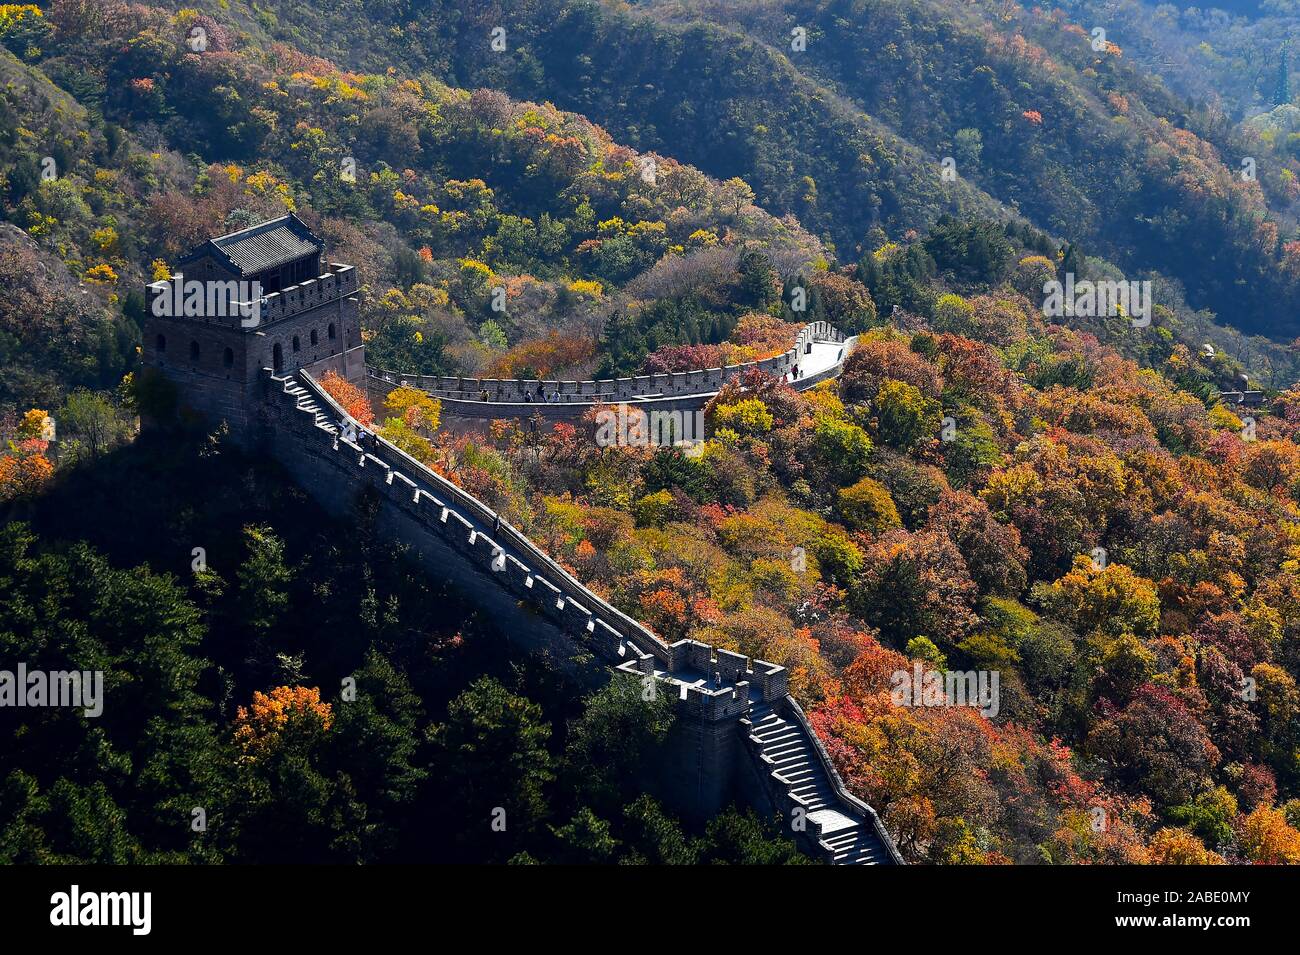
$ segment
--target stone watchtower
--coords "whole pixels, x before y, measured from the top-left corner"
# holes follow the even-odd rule
[[[176,386],[181,405],[215,423],[226,421],[235,440],[249,444],[253,439],[266,376],[305,368],[317,377],[330,369],[364,387],[365,361],[360,329],[357,273],[353,266],[325,261],[324,244],[296,215],[291,214],[207,241],[179,260],[174,277],[148,285],[143,347],[143,365],[156,370]]]

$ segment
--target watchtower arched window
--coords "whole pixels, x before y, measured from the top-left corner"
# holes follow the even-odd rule
[[[160,334],[156,335],[155,348],[158,353],[165,353],[166,349],[166,339],[164,335]]]
[[[234,366],[234,356],[233,349],[229,347],[224,349],[223,360],[223,366],[228,369]]]
[[[318,343],[318,334],[317,330],[313,329],[310,332],[310,343],[314,348]]]
[[[281,372],[283,365],[282,347],[280,343],[276,343],[273,347],[273,370],[277,372]]]
[[[300,351],[300,343],[299,338],[296,334],[292,339],[292,351],[296,353]]]
[[[200,348],[199,343],[195,340],[191,340],[189,351],[190,353],[190,360],[193,362],[198,362],[200,358]]]
[[[328,338],[332,341],[336,339],[336,333],[335,326],[332,322],[328,326]]]

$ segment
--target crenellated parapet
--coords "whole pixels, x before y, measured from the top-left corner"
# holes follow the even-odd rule
[[[309,311],[356,294],[358,290],[358,277],[355,267],[339,263],[330,263],[328,272],[266,296],[262,304],[262,317],[265,322],[271,323]]]
[[[443,400],[448,411],[454,414],[473,414],[481,404],[530,405],[524,411],[546,414],[577,405],[580,412],[593,404],[663,400],[710,395],[720,390],[726,382],[741,379],[754,370],[770,376],[789,377],[798,366],[801,374],[791,382],[797,387],[808,387],[824,379],[826,370],[839,368],[854,343],[828,322],[818,321],[805,325],[797,334],[794,346],[779,356],[722,367],[597,380],[513,379],[416,375],[369,368],[368,377],[376,386],[412,386]],[[833,353],[814,355],[814,345],[842,345]]]

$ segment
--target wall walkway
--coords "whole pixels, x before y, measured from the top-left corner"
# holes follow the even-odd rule
[[[647,410],[678,411],[699,409],[722,388],[723,383],[740,378],[752,370],[790,378],[794,388],[802,391],[838,374],[857,339],[847,338],[827,322],[812,322],[800,330],[793,348],[776,357],[726,367],[612,379],[572,381],[549,379],[489,379],[405,374],[378,369],[368,369],[366,385],[372,401],[379,401],[395,386],[415,387],[441,399],[443,418],[480,420],[541,417],[545,420],[578,421],[594,404],[643,403]],[[799,376],[791,378],[797,366]]]

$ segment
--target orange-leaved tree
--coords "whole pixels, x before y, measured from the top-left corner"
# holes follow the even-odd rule
[[[363,390],[331,370],[320,378],[321,387],[343,407],[348,414],[364,426],[372,425],[375,417],[370,403]]]
[[[255,690],[251,706],[238,708],[234,730],[234,738],[245,759],[254,760],[274,750],[287,738],[293,736],[309,737],[329,730],[333,721],[332,706],[321,701],[319,688],[280,686],[272,689],[268,695]]]
[[[52,476],[55,467],[46,454],[50,443],[46,437],[51,422],[47,412],[41,409],[31,409],[22,416],[16,429],[16,440],[10,440],[4,452],[0,454],[0,500],[13,496],[33,492]]]
[[[551,331],[545,338],[519,344],[497,358],[488,369],[488,374],[493,377],[512,378],[522,376],[548,378],[565,369],[581,366],[592,359],[596,350],[595,340],[582,335],[567,334]]]

